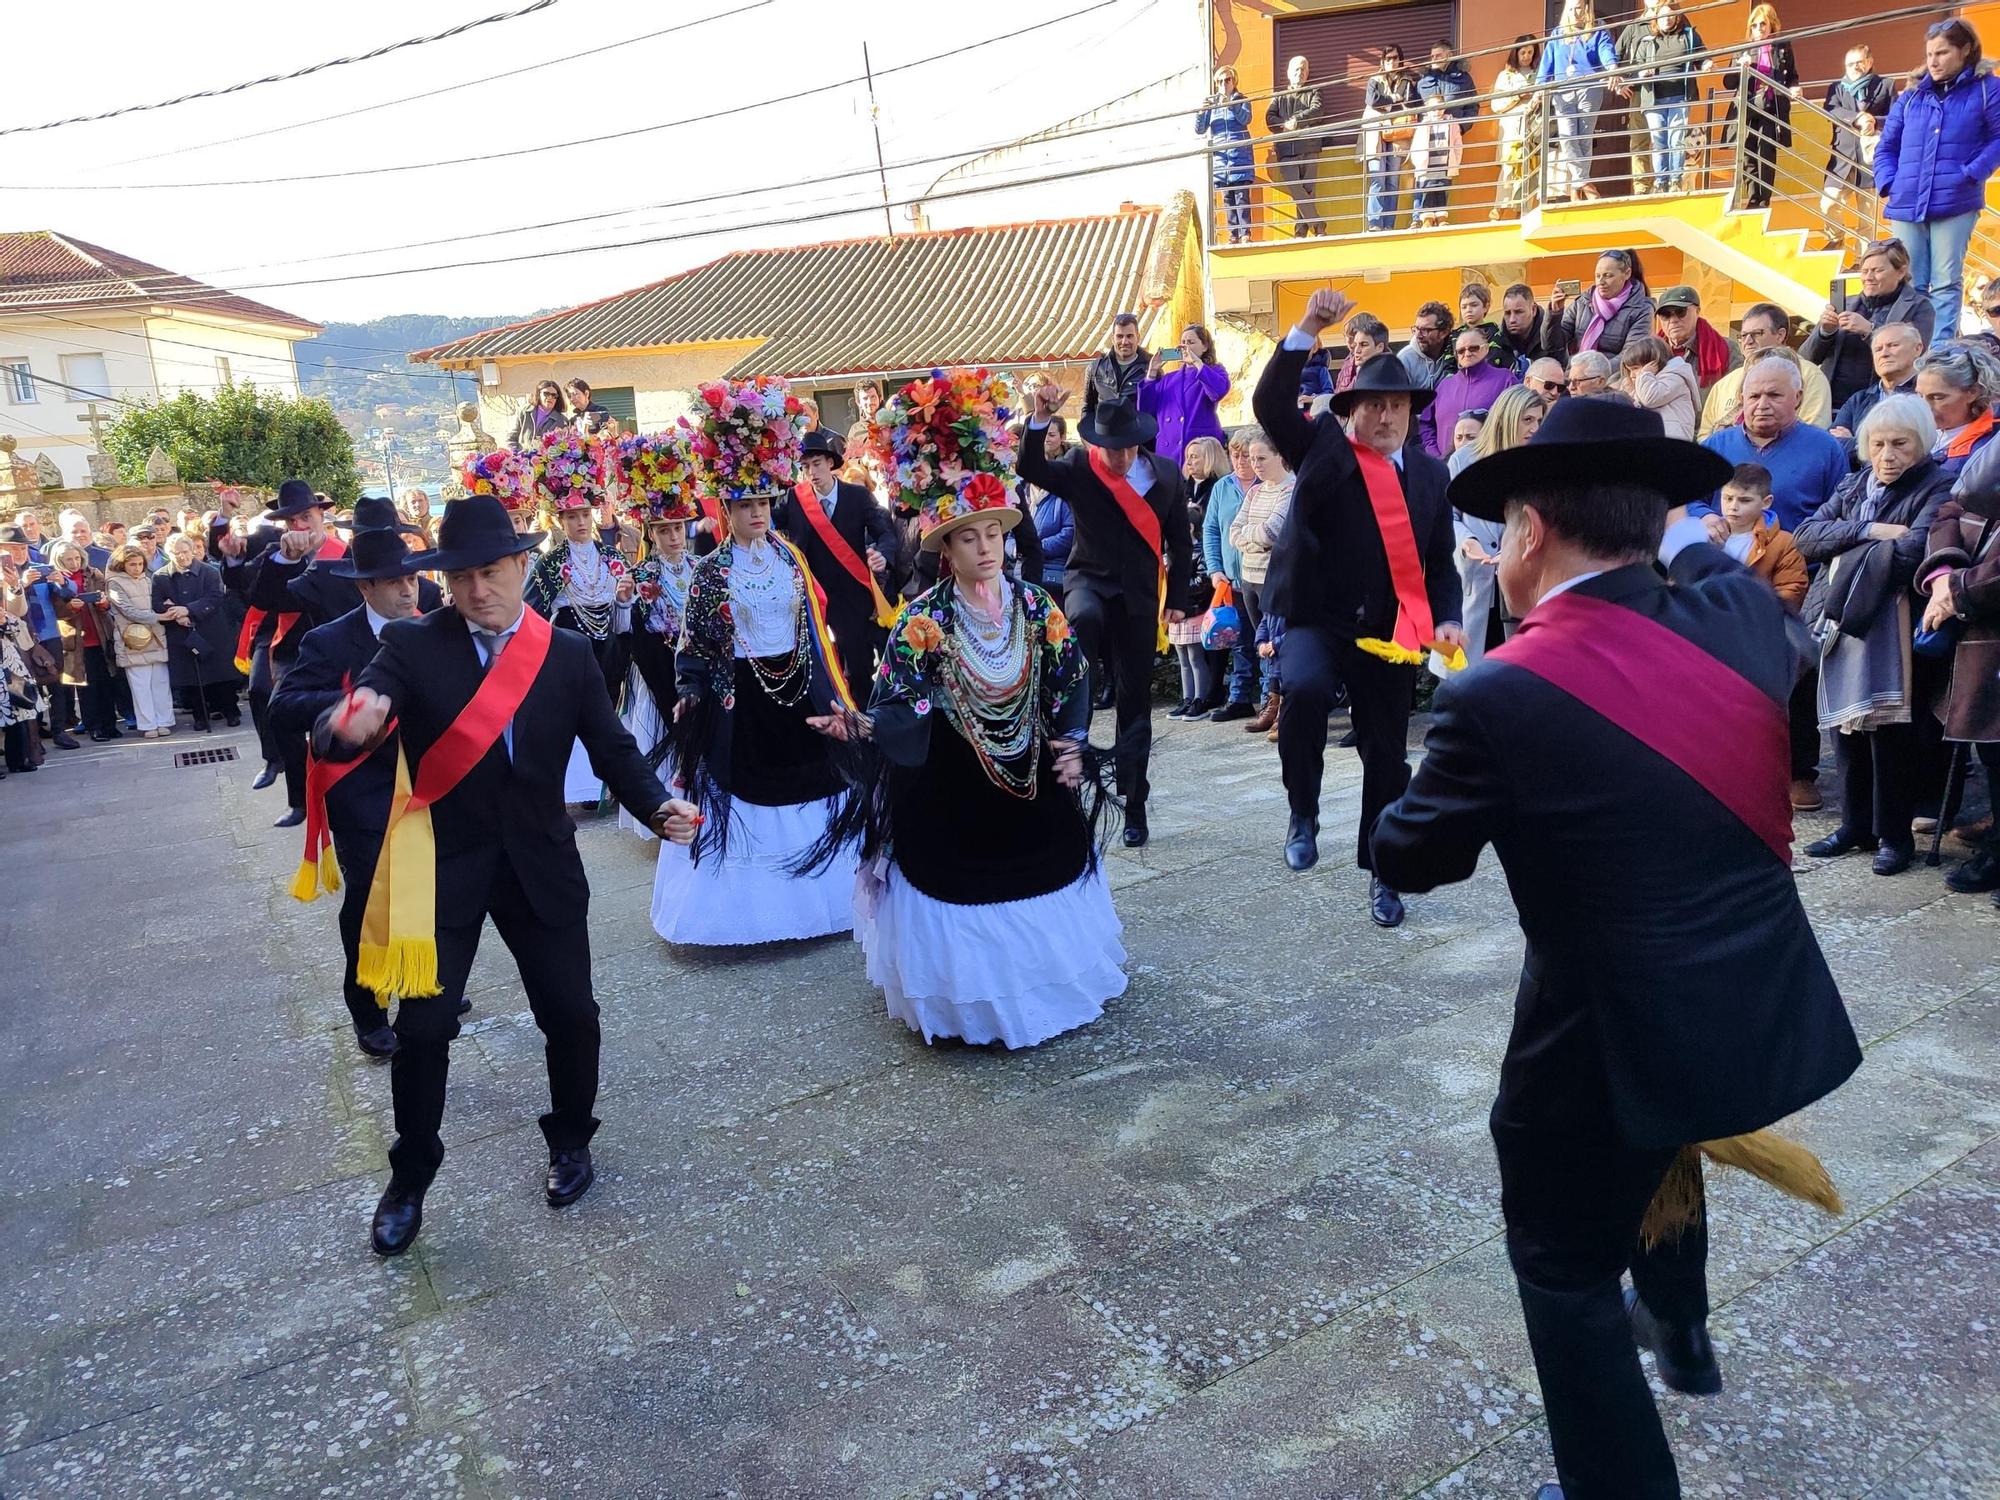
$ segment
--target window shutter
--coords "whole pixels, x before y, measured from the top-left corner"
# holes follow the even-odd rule
[[[1398,45],[1411,72],[1422,69],[1434,41],[1457,36],[1455,0],[1421,0],[1417,3],[1385,6],[1277,19],[1274,29],[1275,50],[1273,76],[1281,88],[1290,57],[1304,55],[1310,66],[1310,81],[1320,85],[1327,123],[1340,122],[1345,128],[1331,140],[1336,144],[1350,142],[1358,133],[1358,121],[1365,104],[1367,79],[1377,71],[1383,49]]]
[[[637,433],[635,387],[599,387],[592,390],[592,399],[605,408],[609,415],[619,420],[623,431],[628,434]]]

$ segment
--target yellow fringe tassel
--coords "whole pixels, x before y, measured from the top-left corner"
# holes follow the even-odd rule
[[[293,898],[302,902],[316,901],[320,893],[319,868],[311,858],[305,858],[300,861],[289,887],[289,893]]]
[[[386,1011],[392,998],[426,997],[440,993],[436,945],[432,938],[408,937],[393,939],[387,946],[362,943],[357,951],[356,982],[375,993],[378,1002]]]
[[[233,659],[233,666],[238,673],[248,676],[251,669],[251,661],[245,657],[238,656]]]
[[[322,848],[319,858],[319,876],[321,887],[330,894],[342,890],[342,878],[334,847],[330,841]]]
[[[1427,659],[1425,650],[1402,647],[1394,642],[1377,638],[1356,638],[1355,647],[1393,664],[1419,665]],[[1434,643],[1432,648],[1444,657],[1447,670],[1454,672],[1464,670],[1468,663],[1463,648],[1453,647],[1447,651],[1443,646]]]
[[[1767,1129],[1683,1147],[1669,1168],[1642,1221],[1641,1242],[1649,1249],[1665,1240],[1676,1239],[1699,1217],[1704,1203],[1701,1157],[1749,1173],[1784,1193],[1835,1215],[1843,1212],[1843,1202],[1832,1179],[1819,1159],[1807,1148]]]

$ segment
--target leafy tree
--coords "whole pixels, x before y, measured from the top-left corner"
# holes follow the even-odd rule
[[[286,478],[301,478],[339,503],[351,503],[360,493],[351,440],[324,397],[292,398],[246,384],[229,384],[210,397],[188,392],[128,409],[106,436],[105,445],[125,483],[142,483],[147,460],[155,445],[165,452],[184,480],[211,481],[274,489]]]

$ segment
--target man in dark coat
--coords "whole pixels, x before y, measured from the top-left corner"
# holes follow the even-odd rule
[[[839,437],[817,428],[804,436],[802,462],[804,477],[782,508],[779,528],[803,552],[813,576],[825,593],[827,622],[835,638],[844,675],[857,699],[865,702],[886,634],[886,626],[878,622],[878,594],[886,601],[895,573],[899,549],[894,519],[865,487],[837,478],[845,448]]]
[[[1713,544],[1699,517],[1662,534],[1667,511],[1728,476],[1712,454],[1665,436],[1657,412],[1596,402],[1562,402],[1529,444],[1474,464],[1451,485],[1450,501],[1468,515],[1505,523],[1498,580],[1521,632],[1438,691],[1424,759],[1407,793],[1374,826],[1375,868],[1399,887],[1418,892],[1470,877],[1489,842],[1501,861],[1528,945],[1492,1119],[1507,1236],[1561,1480],[1543,1498],[1661,1500],[1681,1492],[1633,1340],[1652,1350],[1663,1382],[1688,1394],[1714,1394],[1722,1382],[1706,1332],[1706,1219],[1693,1175],[1694,1221],[1681,1237],[1640,1249],[1641,1221],[1682,1147],[1759,1130],[1833,1090],[1857,1068],[1861,1053],[1791,875],[1786,706],[1806,641],[1768,585]],[[1635,1292],[1621,1299],[1620,1274],[1630,1265]]]
[[[1092,417],[1101,402],[1122,401],[1137,406],[1139,387],[1149,367],[1150,358],[1139,349],[1140,331],[1137,315],[1122,311],[1114,317],[1109,348],[1094,359],[1088,370],[1085,382],[1082,415]]]
[[[418,577],[425,558],[407,549],[400,531],[392,527],[357,529],[347,557],[321,565],[331,576],[353,583],[363,602],[352,611],[307,632],[269,707],[275,732],[305,742],[321,714],[338,703],[375,657],[381,631],[390,623],[441,607],[437,585]],[[396,746],[386,741],[324,791],[325,811],[342,878],[339,929],[345,957],[343,993],[361,1050],[372,1057],[391,1057],[396,1049],[395,1034],[376,996],[357,982],[355,970],[363,913],[389,814],[396,772]]]
[[[1266,127],[1273,140],[1273,173],[1292,201],[1294,218],[1292,237],[1321,236],[1325,235],[1325,207],[1319,201],[1318,170],[1328,139],[1319,133],[1325,112],[1321,90],[1309,83],[1310,63],[1304,56],[1293,56],[1287,64],[1287,87],[1274,93],[1266,105]]]
[[[1161,648],[1161,624],[1181,621],[1187,608],[1192,552],[1186,485],[1177,467],[1146,450],[1157,433],[1155,419],[1126,401],[1102,401],[1077,424],[1082,443],[1051,462],[1045,452],[1044,431],[1069,397],[1062,388],[1046,384],[1036,390],[1035,406],[1015,464],[1018,477],[1069,503],[1075,532],[1065,577],[1067,611],[1087,660],[1106,663],[1115,688],[1117,735],[1114,752],[1118,789],[1125,799],[1125,844],[1134,848],[1146,843],[1153,662]]]
[[[1394,355],[1377,355],[1360,367],[1354,386],[1334,396],[1331,414],[1310,420],[1293,403],[1299,369],[1325,327],[1344,321],[1354,306],[1337,292],[1315,291],[1299,322],[1266,364],[1252,401],[1258,421],[1297,478],[1292,509],[1268,566],[1265,610],[1286,623],[1279,657],[1285,697],[1278,725],[1280,756],[1290,809],[1284,857],[1298,871],[1315,865],[1328,714],[1345,683],[1364,776],[1356,862],[1370,873],[1370,913],[1379,926],[1398,926],[1405,912],[1393,884],[1375,877],[1368,838],[1374,819],[1408,785],[1407,735],[1421,651],[1435,645],[1464,648],[1452,515],[1443,497],[1450,475],[1418,442],[1414,417],[1431,400]],[[1396,558],[1379,521],[1368,472],[1396,488],[1381,501],[1406,513],[1407,531],[1393,522]],[[1392,661],[1378,649],[1396,644],[1400,632],[1408,636]]]
[[[458,1004],[488,916],[514,957],[528,1004],[545,1036],[552,1108],[540,1121],[551,1154],[545,1196],[558,1208],[579,1199],[595,1178],[588,1145],[594,1133],[600,1037],[587,922],[589,887],[563,797],[566,767],[578,738],[619,803],[665,838],[691,842],[696,812],[685,802],[671,801],[609,703],[589,643],[524,608],[527,556],[542,534],[519,535],[497,498],[475,496],[454,503],[441,523],[438,549],[423,560],[448,578],[453,604],[419,619],[391,622],[355,690],[322,714],[313,731],[316,754],[338,762],[373,752],[393,723],[415,787],[424,787],[426,758],[450,734],[429,813],[434,856],[433,928],[436,993],[402,993],[395,1021],[397,1045],[390,1072],[398,1137],[389,1154],[392,1178],[375,1211],[371,1244],[385,1257],[405,1251],[421,1227],[423,1198],[445,1154],[441,1138],[449,1042],[459,1033]],[[405,869],[385,895],[389,941],[395,943]],[[396,871],[405,829],[399,824],[381,861]],[[508,653],[526,653],[532,675],[516,677]],[[497,685],[476,709],[468,709],[484,683]]]

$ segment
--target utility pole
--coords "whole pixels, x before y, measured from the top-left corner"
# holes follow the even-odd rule
[[[864,61],[864,74],[866,78],[871,126],[873,134],[886,231],[892,238],[894,234],[893,220],[890,210],[890,199],[879,128],[879,114],[873,84],[872,71],[867,43],[864,39],[862,46]]]

